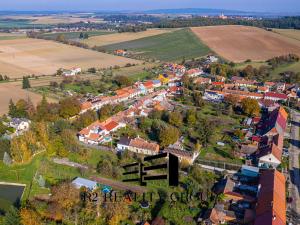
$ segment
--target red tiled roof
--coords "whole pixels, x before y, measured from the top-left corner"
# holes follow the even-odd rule
[[[222,82],[212,82],[212,85],[217,86],[222,86],[226,83]]]
[[[105,125],[106,130],[109,131],[113,130],[115,128],[119,125],[117,122],[113,121],[110,122]]]
[[[281,93],[273,92],[267,92],[266,94],[265,92],[265,97],[277,98],[286,100],[288,98],[287,95]]]
[[[276,170],[263,170],[260,176],[259,185],[260,183],[260,189],[258,195],[258,200],[256,210],[256,217],[254,225],[261,225],[265,224],[276,225],[286,225],[286,199],[285,192],[286,194],[285,182],[285,178],[283,174]]]
[[[81,104],[81,110],[86,110],[91,108],[92,107],[92,103],[90,102],[85,102]]]

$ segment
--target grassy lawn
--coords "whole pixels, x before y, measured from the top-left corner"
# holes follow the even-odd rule
[[[258,68],[262,66],[267,66],[267,63],[265,62],[247,62],[249,63],[244,62],[242,63],[237,63],[234,68],[237,69],[243,69],[249,65],[250,65],[255,68]]]
[[[54,40],[56,39],[58,35],[62,34],[64,35],[66,39],[78,39],[81,32],[61,32],[59,33],[46,33],[42,35],[44,38],[48,38]],[[111,32],[103,30],[98,30],[100,31],[92,31],[82,32],[84,33],[88,33],[89,37],[110,34],[114,32]]]
[[[181,29],[173,32],[140,39],[111,45],[105,46],[103,48],[109,51],[112,51],[116,49],[127,49],[131,51],[136,53],[136,55],[146,58],[151,58],[160,60],[165,61],[178,61],[184,58],[189,59],[204,56],[211,52],[209,48],[202,43],[189,29]]]
[[[297,63],[288,64],[279,66],[279,67],[272,71],[272,77],[278,77],[279,74],[287,71],[291,71],[296,73],[300,72],[300,62],[295,62]]]

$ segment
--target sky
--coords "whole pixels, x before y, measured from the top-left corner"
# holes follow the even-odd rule
[[[20,11],[37,10],[49,11],[53,10],[70,11],[87,11],[91,10],[95,11],[108,10],[137,10],[181,8],[203,8],[224,9],[248,11],[267,12],[300,12],[300,0],[0,0],[0,11],[9,10],[16,10]]]

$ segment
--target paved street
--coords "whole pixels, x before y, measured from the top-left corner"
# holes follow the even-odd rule
[[[294,224],[299,224],[300,222],[300,199],[299,195],[300,189],[300,181],[299,166],[300,140],[299,135],[300,117],[300,113],[293,111],[292,114],[291,140],[290,155],[290,190],[291,196],[293,199],[293,201],[290,207],[290,211],[291,221]]]

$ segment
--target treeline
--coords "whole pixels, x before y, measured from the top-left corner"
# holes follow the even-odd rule
[[[151,23],[159,22],[160,20],[160,18],[149,15],[132,15],[117,14],[113,15],[109,15],[101,16],[99,17],[104,19],[104,21],[115,22],[115,21],[127,23],[140,23],[144,22]]]
[[[290,54],[286,55],[275,57],[267,61],[270,66],[272,66],[272,68],[274,68],[284,64],[294,63],[299,61],[299,56],[298,56],[294,54]]]
[[[241,25],[258,27],[265,28],[270,28],[293,29],[300,29],[300,17],[285,17],[273,19],[255,19],[251,20],[241,19],[224,19],[212,17],[205,18],[205,17],[195,16],[191,18],[184,18],[166,19],[154,24],[153,27],[162,28],[173,28],[201,26],[227,25]]]
[[[147,26],[145,25],[136,25],[132,26],[132,25],[130,26],[122,26],[118,28],[118,32],[120,33],[127,32],[138,32],[145,31],[147,30]]]

